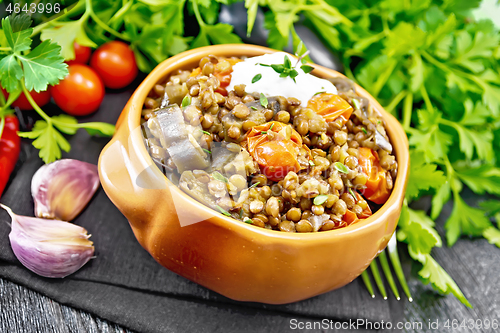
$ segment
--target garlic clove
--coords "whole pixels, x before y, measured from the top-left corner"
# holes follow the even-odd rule
[[[88,262],[92,257],[94,253],[94,249],[93,242],[88,239],[90,236],[86,229],[68,222],[57,220],[47,220],[39,218],[21,216],[13,213],[10,208],[0,203],[0,206],[8,212],[12,219],[11,230],[9,237],[12,249],[19,261],[27,268],[37,274],[45,277],[56,278],[62,278],[75,272]]]
[[[34,175],[32,179],[31,188],[32,195],[35,203],[35,215],[44,218],[57,219],[65,221],[71,221],[79,214],[88,203],[96,191],[99,185],[99,177],[96,165],[72,159],[62,159],[49,164],[43,165]]]

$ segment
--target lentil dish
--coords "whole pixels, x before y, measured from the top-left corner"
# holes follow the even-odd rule
[[[181,70],[156,85],[145,100],[142,112],[143,132],[150,155],[163,169],[168,178],[196,200],[227,216],[258,227],[287,232],[316,232],[342,228],[368,217],[389,198],[397,172],[397,165],[391,144],[385,130],[385,120],[372,108],[367,99],[358,95],[352,82],[345,78],[319,79],[308,73],[312,68],[305,65],[298,67],[300,60],[292,67],[290,59],[282,53],[275,53],[273,62],[263,56],[261,61],[244,68],[245,59],[209,56],[200,60],[199,66],[191,70]],[[276,94],[256,90],[260,83],[284,93]],[[234,80],[237,73],[247,75],[247,85]],[[267,80],[274,71],[277,80]],[[319,84],[319,90],[312,94],[315,84]],[[301,97],[286,96],[290,92]]]

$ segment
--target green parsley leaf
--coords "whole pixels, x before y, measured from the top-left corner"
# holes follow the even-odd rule
[[[248,224],[252,224],[254,222],[249,218],[247,218],[243,221]]]
[[[23,76],[23,72],[21,67],[17,62],[14,54],[11,54],[0,60],[0,72],[4,74],[0,78],[1,85],[10,93],[14,91],[18,91],[20,88],[20,81]]]
[[[302,65],[300,68],[307,74],[314,70],[314,67],[307,65]]]
[[[447,240],[449,246],[453,246],[461,234],[472,236],[481,236],[484,230],[491,227],[491,223],[482,210],[468,206],[459,195],[454,195],[454,206],[452,212],[445,225]]]
[[[335,162],[334,164],[334,168],[339,172],[346,174],[348,174],[350,170],[342,163],[340,162]]]
[[[26,88],[30,91],[34,90],[38,92],[46,90],[48,85],[55,85],[68,74],[67,66],[64,62],[64,60],[60,55],[61,48],[56,44],[49,41],[44,41],[34,49],[27,55],[17,55],[17,58],[22,62]]]
[[[259,2],[258,0],[245,0],[245,8],[247,8],[247,37],[250,37],[251,32],[253,28],[257,14],[257,13]]]
[[[309,160],[309,165],[312,167],[316,166],[315,165],[315,163],[311,160]]]
[[[43,29],[40,37],[42,41],[48,40],[58,44],[61,48],[61,54],[65,60],[71,60],[75,58],[74,43],[75,41],[82,46],[87,46],[91,48],[96,48],[97,46],[87,35],[84,29],[85,21],[77,20],[76,21],[60,22],[55,26]]]
[[[220,172],[216,171],[212,173],[212,177],[217,180],[224,182],[224,183],[228,183],[228,179],[221,174]]]
[[[204,134],[207,135],[211,136],[211,133],[200,129],[199,131]]]
[[[184,108],[190,105],[191,103],[191,97],[188,95],[187,95],[182,99],[181,106],[183,108]]]
[[[438,189],[446,182],[443,172],[437,169],[437,165],[432,163],[426,164],[423,152],[412,152],[410,155],[410,173],[406,193],[406,198],[410,200],[418,197],[420,191],[426,191],[431,188]]]
[[[488,228],[483,231],[483,237],[487,239],[490,244],[493,244],[497,246],[498,247],[500,247],[500,230],[492,226]]]
[[[252,81],[250,82],[254,83],[258,82],[262,77],[262,75],[260,74],[256,74],[252,79]]]
[[[248,189],[254,188],[255,187],[259,185],[261,183],[259,182],[255,182],[257,183],[253,183]]]
[[[439,187],[435,195],[433,196],[432,201],[431,217],[432,219],[436,219],[439,215],[445,203],[449,201],[451,194],[451,189],[450,185],[448,181],[447,181],[440,187]]]
[[[400,219],[400,229],[397,234],[398,240],[407,243],[412,252],[423,254],[430,254],[433,247],[442,247],[442,242],[441,238],[434,227],[435,225],[433,221],[429,218],[427,216],[424,211],[418,211],[409,208],[405,205],[403,209],[408,212],[407,221]]]
[[[260,93],[260,104],[265,108],[267,108],[268,104],[268,100],[266,96],[262,93]]]
[[[500,195],[500,169],[487,164],[479,165],[479,166],[468,164],[457,164],[455,169],[457,177],[476,193],[481,194],[487,193]]]
[[[322,205],[323,203],[327,201],[328,197],[328,195],[319,195],[315,197],[313,201],[314,205]]]
[[[430,254],[420,256],[423,257],[418,261],[422,261],[423,267],[419,272],[419,274],[424,283],[431,283],[434,289],[438,290],[443,294],[449,294],[450,292],[465,305],[472,309],[471,305],[457,285],[444,269],[432,258]]]
[[[230,213],[218,205],[216,205],[216,208],[224,215],[229,217],[233,216]]]

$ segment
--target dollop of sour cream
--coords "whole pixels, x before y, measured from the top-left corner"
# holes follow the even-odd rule
[[[278,52],[260,56],[248,58],[233,65],[233,71],[231,75],[231,81],[228,87],[228,91],[233,90],[235,85],[246,84],[245,92],[250,93],[262,93],[267,97],[273,96],[294,97],[300,100],[302,106],[307,106],[307,102],[317,93],[322,92],[337,94],[337,89],[330,81],[316,77],[310,74],[306,74],[300,67],[300,61],[295,68],[298,73],[294,80],[289,76],[282,78],[279,73],[270,67],[262,66],[260,64],[272,65],[273,64],[283,64],[286,54],[290,59],[294,67],[298,59],[282,52]],[[252,83],[253,78],[258,74],[262,75],[260,79],[254,83]]]

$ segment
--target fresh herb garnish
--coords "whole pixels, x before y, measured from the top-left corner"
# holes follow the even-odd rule
[[[191,103],[191,96],[187,95],[183,98],[183,99],[181,103],[181,107],[184,108],[190,105]]]
[[[224,183],[228,183],[228,179],[221,174],[220,172],[216,171],[212,173],[212,177],[217,180],[224,182]]]
[[[201,131],[202,133],[210,136],[212,134],[208,132],[200,129],[200,133]]]
[[[253,110],[258,110],[258,108],[254,106],[249,107]]]
[[[270,127],[269,126],[269,130],[273,130],[272,129],[275,123],[272,123]]]
[[[233,216],[230,213],[218,205],[216,205],[216,208],[224,215],[229,217]]]
[[[351,101],[353,105],[356,108],[354,109],[360,110],[360,103],[358,99],[354,99],[354,97]]]
[[[313,96],[314,96],[327,92],[325,91],[318,91],[320,92],[316,92]]]
[[[368,133],[366,129],[363,127],[362,130],[364,133],[365,134],[367,134]]]
[[[354,198],[355,202],[359,201],[357,199],[357,197],[351,188],[349,186],[348,190],[352,197]]]
[[[250,189],[255,187],[259,184],[261,183],[259,182],[257,182],[253,184],[248,188]]]
[[[243,208],[241,208],[239,212],[239,214],[240,220],[243,216]]]
[[[300,68],[307,74],[314,70],[314,67],[307,65],[302,65]]]
[[[321,205],[328,199],[328,195],[319,195],[315,197],[313,201],[314,205]]]
[[[247,218],[243,221],[248,224],[252,224],[254,222],[249,218]]]
[[[266,96],[262,93],[260,93],[260,104],[265,108],[267,108],[268,104],[268,100]]]
[[[335,162],[334,164],[334,168],[339,172],[346,174],[350,173],[349,172],[349,170],[343,163],[339,162]]]
[[[263,76],[259,73],[260,74],[257,74],[253,77],[251,82],[253,83],[251,84],[258,82],[262,77]]]
[[[315,163],[311,160],[308,161],[310,166],[313,167],[315,166]]]
[[[269,65],[263,64],[259,64],[262,66],[269,67],[273,68],[274,71],[280,74],[279,76],[282,78],[288,77],[292,78],[295,83],[295,77],[299,76],[298,75],[298,73],[296,69],[292,67],[292,63],[287,55],[285,55],[283,64],[273,64]],[[311,66],[306,66],[309,67]]]
[[[211,154],[211,151],[204,148],[201,149],[208,154]]]

